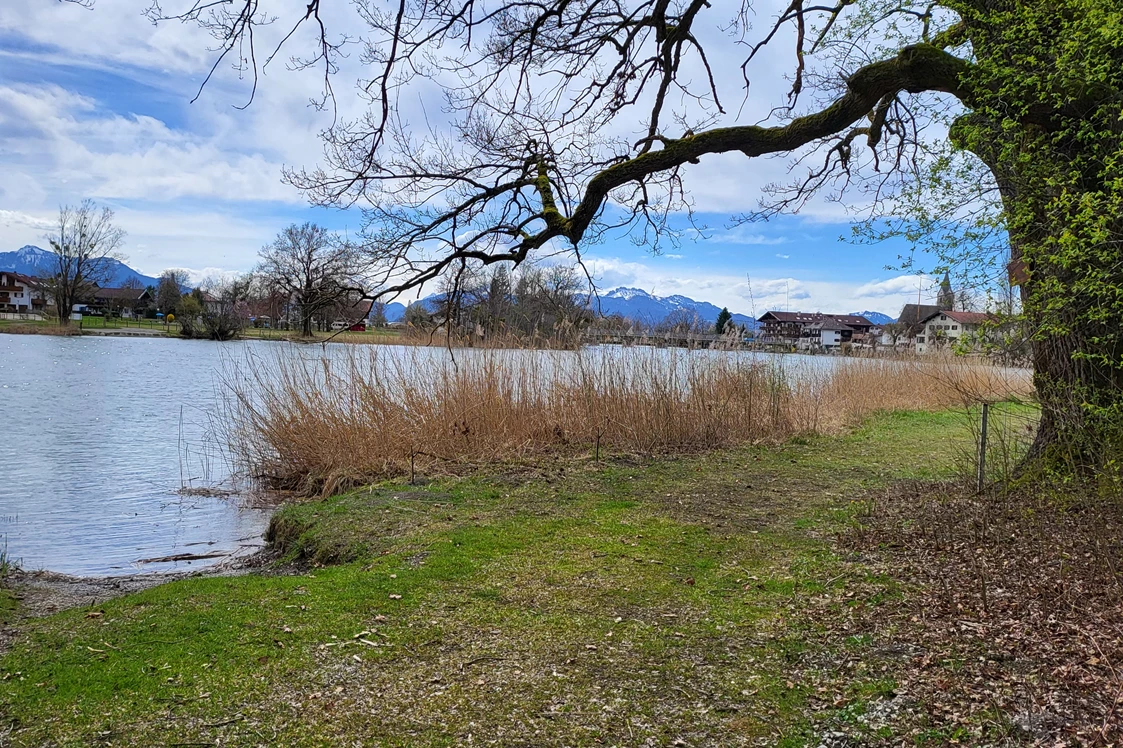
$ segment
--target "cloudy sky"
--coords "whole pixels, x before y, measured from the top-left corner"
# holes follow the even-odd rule
[[[210,37],[192,25],[170,23],[154,26],[141,15],[149,0],[98,0],[93,10],[53,0],[0,2],[0,252],[29,244],[42,244],[59,205],[90,197],[113,208],[129,236],[125,250],[130,265],[153,276],[166,267],[186,267],[201,276],[220,270],[243,271],[253,266],[258,249],[287,223],[312,219],[344,231],[359,228],[357,213],[308,208],[298,191],[281,183],[282,167],[315,167],[323,150],[317,135],[332,116],[308,105],[320,89],[317,72],[291,72],[279,61],[264,76],[252,105],[243,111],[248,84],[225,66],[197,100],[191,102],[213,60]],[[657,256],[623,237],[588,248],[586,255],[602,290],[626,284],[662,295],[682,294],[748,314],[783,308],[844,312],[870,309],[895,314],[904,301],[935,297],[929,280],[887,269],[911,249],[899,243],[864,246],[847,243],[848,217],[837,206],[819,202],[800,215],[730,229],[730,215],[756,207],[760,186],[784,177],[788,164],[783,160],[755,161],[729,156],[710,158],[691,168],[686,181],[706,230]],[[344,116],[357,115],[362,104],[344,88],[339,102]],[[772,88],[753,89],[763,100],[776,99],[788,84],[778,78]],[[276,0],[277,5],[301,6],[300,0]]]

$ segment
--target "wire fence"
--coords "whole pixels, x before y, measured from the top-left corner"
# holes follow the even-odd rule
[[[1004,483],[1014,478],[1033,444],[1041,414],[1041,407],[1036,401],[1022,398],[1013,398],[1006,400],[990,400],[974,403],[965,409],[971,435],[971,448],[962,450],[958,457],[962,472],[973,480],[977,490],[981,492],[989,485]]]

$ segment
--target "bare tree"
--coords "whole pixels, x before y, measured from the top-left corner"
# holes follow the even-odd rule
[[[377,328],[382,328],[386,327],[388,323],[385,312],[386,308],[385,302],[376,301],[371,304],[371,308],[368,317],[371,326]]]
[[[74,306],[92,297],[93,292],[110,278],[126,233],[114,224],[114,212],[107,207],[99,208],[89,199],[76,206],[64,206],[60,208],[56,232],[47,238],[55,255],[48,267],[41,272],[40,279],[43,289],[54,300],[61,325],[68,326]]]
[[[338,121],[326,130],[326,162],[318,169],[289,171],[285,177],[320,205],[366,204],[371,256],[380,261],[387,294],[418,286],[465,262],[519,264],[538,252],[575,251],[621,227],[654,250],[673,237],[668,217],[692,206],[683,179],[685,168],[717,155],[795,155],[797,175],[774,188],[750,220],[799,209],[818,193],[837,199],[857,189],[872,218],[892,217],[903,234],[919,230],[984,272],[995,272],[995,248],[1008,249],[1033,337],[1035,380],[1044,408],[1035,455],[1062,441],[1080,462],[1107,443],[1123,444],[1123,347],[1120,246],[1123,241],[1123,183],[1117,171],[1123,140],[1118,114],[1123,95],[1123,41],[1105,30],[1119,26],[1123,13],[1113,0],[933,0],[779,2],[773,18],[759,25],[755,4],[686,0],[409,0],[355,3],[363,34],[334,35],[320,12],[322,0],[294,4],[287,42],[305,22],[315,29],[313,52],[297,57],[297,67],[320,66],[326,103],[347,41],[364,46],[362,59],[372,67],[359,89],[371,109],[356,121]],[[167,1],[151,5],[150,18],[198,22],[220,40],[217,64],[228,56],[257,83],[259,68],[276,54],[254,54],[256,28],[286,17],[280,0]],[[791,44],[788,97],[762,103],[750,83],[758,70],[776,81],[775,61],[762,59],[776,43]],[[447,92],[442,118],[419,125],[402,116],[419,77],[432,79]]]
[[[158,310],[166,314],[175,311],[180,301],[184,288],[187,288],[190,281],[190,276],[187,270],[175,268],[169,268],[164,271],[159,278],[155,296],[156,305]]]
[[[680,308],[672,311],[661,321],[654,326],[655,330],[659,332],[669,332],[678,334],[697,333],[704,332],[709,325],[695,312]]]
[[[246,275],[234,278],[214,278],[205,280],[203,284],[206,299],[201,317],[203,330],[207,338],[214,340],[230,340],[239,336],[249,322],[250,314],[249,301],[252,283],[251,276]]]
[[[303,335],[311,337],[315,316],[365,294],[361,286],[361,268],[360,255],[353,248],[327,229],[307,221],[301,225],[293,224],[281,231],[273,242],[258,253],[261,260],[257,271],[269,286],[280,291],[298,311]]]

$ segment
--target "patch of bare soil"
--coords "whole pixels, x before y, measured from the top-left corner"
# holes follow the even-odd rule
[[[1010,745],[1119,745],[1123,738],[1123,506],[1118,498],[1102,499],[1094,490],[1051,492],[1042,489],[978,495],[958,485],[910,483],[896,486],[875,498],[859,526],[842,538],[842,545],[875,569],[904,585],[903,597],[865,610],[859,628],[874,631],[877,645],[894,650],[897,696],[891,713],[882,721],[893,726],[897,740],[905,734],[939,743]]]
[[[233,556],[226,560],[201,569],[188,572],[154,572],[108,577],[79,577],[47,571],[34,571],[12,570],[3,581],[3,586],[10,591],[19,603],[15,618],[8,627],[0,625],[0,654],[4,651],[18,631],[20,621],[45,616],[76,607],[95,607],[107,600],[186,578],[209,576],[236,576],[252,572],[259,572],[277,556],[272,549],[264,548],[250,555]]]

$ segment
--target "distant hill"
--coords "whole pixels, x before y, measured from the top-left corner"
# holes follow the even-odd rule
[[[18,250],[0,253],[0,269],[11,270],[29,276],[38,275],[49,270],[55,257],[54,253],[33,245],[26,245]],[[143,286],[156,285],[159,279],[141,274],[119,260],[109,260],[110,274],[104,285],[110,287],[119,287],[132,278],[138,279]]]
[[[861,312],[853,312],[852,315],[864,317],[875,325],[881,326],[889,323],[896,322],[895,318],[883,313],[874,311],[863,311]]]
[[[699,301],[680,295],[661,297],[636,288],[620,287],[591,297],[589,301],[592,310],[606,317],[617,314],[639,323],[653,325],[660,323],[672,313],[682,310],[708,324],[715,323],[721,309],[713,304]],[[388,323],[400,320],[405,312],[405,305],[395,302],[387,304],[385,313]],[[736,324],[743,325],[754,330],[758,324],[752,316],[734,313],[731,320]],[[423,304],[428,311],[435,311],[438,295],[434,294],[413,302]],[[582,294],[582,300],[588,297]]]
[[[388,323],[394,323],[399,321],[404,317],[406,306],[399,302],[390,302],[385,305],[384,313]]]
[[[590,306],[604,316],[618,314],[628,319],[645,324],[658,324],[675,312],[684,311],[710,324],[715,323],[722,308],[708,302],[695,300],[682,295],[658,296],[637,288],[620,287],[603,293],[591,299]],[[748,315],[733,313],[732,320],[735,324],[744,325],[751,330],[756,328],[756,319]]]

